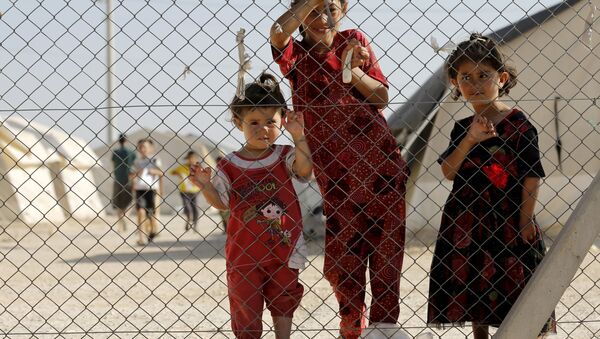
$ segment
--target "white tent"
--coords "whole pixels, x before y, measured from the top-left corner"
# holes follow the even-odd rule
[[[600,117],[598,97],[600,93],[600,30],[597,23],[591,28],[586,21],[590,8],[587,1],[571,0],[559,4],[491,34],[492,38],[501,42],[501,48],[519,72],[518,85],[512,90],[508,99],[527,114],[538,130],[540,150],[543,154],[542,159],[547,176],[541,184],[538,208],[538,220],[545,227],[564,223],[584,191],[600,168],[600,136],[598,132]],[[455,102],[448,96],[448,85],[440,69],[413,98],[390,118],[389,122],[396,135],[410,135],[404,142],[406,158],[410,161],[413,173],[412,178],[414,182],[407,201],[409,227],[419,229],[426,225],[438,226],[442,207],[451,188],[451,182],[444,179],[436,160],[448,145],[451,131],[455,121],[472,114],[471,108],[460,101]],[[561,145],[560,158],[557,145]]]
[[[48,149],[38,142],[38,138],[32,133],[26,130],[22,131],[17,131],[7,128],[7,124],[3,120],[0,130],[0,142],[2,149],[0,157],[0,163],[2,174],[0,181],[0,197],[2,204],[0,211],[0,218],[4,227],[20,221],[32,225],[42,222],[62,223],[66,218],[57,203],[53,183],[53,176],[49,169],[43,165],[45,161],[54,161],[58,159]]]
[[[19,219],[29,225],[44,221],[58,226],[67,218],[72,217],[79,220],[88,220],[102,215],[102,207],[90,169],[97,164],[95,155],[83,141],[55,128],[51,128],[34,122],[30,122],[18,116],[12,116],[2,121],[2,128],[0,129],[1,143],[4,151],[0,160],[3,176],[0,186],[2,201],[6,203],[0,215],[3,220],[14,220],[17,215]]]

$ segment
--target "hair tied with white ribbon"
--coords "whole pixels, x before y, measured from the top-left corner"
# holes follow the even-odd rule
[[[454,42],[450,41],[449,41],[442,46],[440,46],[436,38],[432,36],[430,39],[430,45],[433,49],[435,53],[438,53],[443,52],[449,54],[454,50],[455,50],[457,46]]]
[[[245,40],[245,29],[241,27],[236,36],[236,40],[238,49],[239,64],[236,94],[237,97],[242,100],[245,98],[245,75],[250,69],[251,65],[249,55],[245,51],[244,38]]]

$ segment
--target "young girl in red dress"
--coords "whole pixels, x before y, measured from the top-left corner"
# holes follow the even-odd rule
[[[306,250],[302,233],[302,217],[299,203],[292,181],[292,177],[308,180],[312,173],[312,163],[304,134],[302,115],[286,110],[285,100],[274,77],[263,73],[258,81],[247,86],[243,98],[236,97],[231,105],[235,126],[244,133],[245,142],[241,149],[226,156],[218,162],[216,174],[213,178],[211,168],[203,168],[198,164],[192,166],[190,178],[201,190],[208,203],[220,210],[230,210],[230,217],[227,223],[225,253],[227,269],[227,281],[233,331],[236,338],[247,339],[262,338],[262,314],[265,303],[273,318],[276,339],[290,339],[293,313],[299,305],[303,292],[303,286],[298,282],[299,269],[304,267],[306,260]],[[276,139],[280,136],[282,124],[292,136],[295,147],[275,144]]]
[[[271,40],[274,59],[284,75],[291,82],[293,103],[296,111],[303,114],[305,121],[305,131],[315,167],[314,171],[324,200],[324,213],[326,217],[326,230],[324,275],[331,285],[338,301],[342,336],[347,339],[357,338],[364,327],[366,272],[369,268],[372,301],[369,311],[370,324],[396,324],[399,314],[399,284],[402,265],[405,229],[405,184],[407,177],[407,168],[381,110],[386,106],[388,99],[388,83],[364,34],[355,29],[339,31],[340,23],[348,8],[348,0],[331,0],[327,9],[323,0],[295,0],[289,9],[274,24],[271,31]],[[343,65],[348,51],[352,51],[350,83],[343,83]],[[299,41],[291,37],[298,28],[302,36]],[[328,26],[328,11],[333,19],[334,27]]]
[[[431,269],[428,315],[428,323],[438,325],[461,325],[471,321],[475,339],[487,339],[489,326],[499,326],[545,254],[545,247],[540,229],[535,219],[534,212],[540,178],[545,176],[540,159],[537,131],[522,111],[508,106],[498,99],[516,84],[516,72],[505,64],[504,58],[493,40],[478,34],[472,34],[469,40],[461,43],[449,57],[446,64],[448,77],[455,88],[453,93],[455,98],[462,96],[473,106],[474,115],[456,122],[451,134],[450,146],[439,158],[444,176],[453,182],[453,188],[445,205]],[[541,330],[542,334],[556,331],[553,316]]]

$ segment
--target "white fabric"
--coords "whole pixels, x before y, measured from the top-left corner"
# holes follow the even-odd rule
[[[398,325],[389,323],[373,323],[366,328],[364,330],[359,338],[362,339],[413,339],[410,335],[401,329]],[[431,338],[427,335],[423,336],[422,334],[416,337],[420,339]]]
[[[304,235],[301,233],[296,243],[293,251],[289,258],[288,267],[294,269],[304,269],[308,260],[308,250],[304,239]]]
[[[149,189],[158,190],[159,188],[159,183],[160,175],[150,175],[150,169],[156,169],[160,170],[161,164],[159,158],[140,158],[135,161],[131,169],[131,173],[136,173],[141,170],[141,173],[135,177],[133,186],[134,190],[151,190]]]
[[[231,184],[226,174],[220,169],[215,173],[212,179],[212,183],[215,188],[219,194],[220,199],[225,206],[229,206],[229,192],[231,188]]]

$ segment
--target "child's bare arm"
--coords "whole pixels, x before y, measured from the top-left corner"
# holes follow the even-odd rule
[[[294,172],[300,177],[304,178],[308,178],[312,175],[313,165],[312,160],[310,154],[310,150],[304,135],[297,139],[294,139],[295,149],[295,161],[293,166]]]
[[[161,170],[157,168],[150,168],[148,171],[149,174],[152,175],[158,176],[162,177],[164,174],[165,173]]]
[[[523,240],[530,243],[536,240],[536,229],[533,221],[535,205],[537,200],[540,179],[533,177],[526,177],[523,181],[522,202],[520,208],[520,217],[519,224]]]
[[[388,94],[388,90],[382,83],[368,75],[361,69],[357,67],[352,70],[352,77],[351,84],[365,97],[368,102],[379,109],[383,109],[387,106],[389,98]]]
[[[220,197],[219,193],[211,181],[211,177],[212,171],[209,167],[203,168],[198,164],[193,164],[190,169],[190,181],[199,188],[208,203],[212,206],[220,210],[224,211],[230,209],[222,201]]]
[[[220,210],[225,211],[229,209],[221,200],[218,192],[212,183],[208,183],[210,184],[203,186],[205,187],[200,189],[207,202],[212,206]]]
[[[485,118],[484,117],[476,116],[471,124],[465,136],[456,147],[442,162],[441,167],[442,172],[445,178],[449,180],[454,180],[455,177],[470,150],[477,144],[493,137],[498,136],[492,123]]]
[[[442,173],[446,179],[450,180],[454,180],[459,169],[466,158],[467,155],[476,143],[470,138],[467,136],[461,140],[459,144],[447,157],[443,159],[441,166]]]
[[[128,176],[130,181],[135,179],[138,175],[138,171],[137,169],[128,173],[130,174]]]
[[[321,0],[302,0],[293,6],[277,19],[271,28],[270,32],[271,44],[278,49],[284,49],[287,45],[292,35],[300,26],[305,19],[318,4],[324,2]]]
[[[357,39],[351,39],[342,54],[342,62],[345,62],[347,56],[349,51],[352,50],[351,66],[352,76],[350,83],[352,85],[365,97],[368,102],[380,109],[385,108],[389,99],[387,87],[380,82],[364,72],[361,68],[370,58],[369,49],[361,44]]]
[[[286,129],[292,136],[295,148],[295,160],[293,166],[293,170],[296,175],[302,178],[308,178],[312,175],[313,166],[310,151],[304,132],[304,122],[302,114],[291,111],[288,111],[283,122]]]

